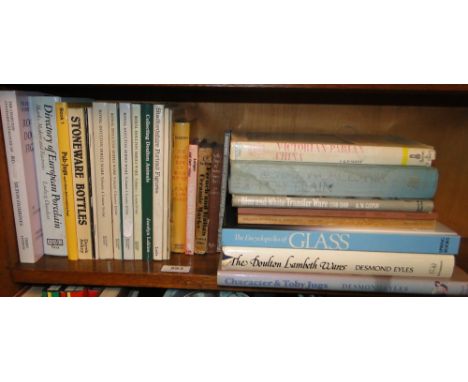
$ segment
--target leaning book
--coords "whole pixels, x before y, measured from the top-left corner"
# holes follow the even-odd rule
[[[17,236],[20,261],[24,263],[33,263],[39,260],[44,254],[39,202],[36,180],[28,97],[29,94],[13,91],[0,91],[0,102],[1,120],[7,160],[11,195]]]

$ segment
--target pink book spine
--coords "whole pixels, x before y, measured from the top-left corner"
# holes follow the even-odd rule
[[[187,200],[187,208],[186,231],[186,244],[185,253],[188,255],[194,255],[195,239],[195,225],[196,211],[197,189],[198,149],[198,144],[190,144],[189,148],[188,171]]]

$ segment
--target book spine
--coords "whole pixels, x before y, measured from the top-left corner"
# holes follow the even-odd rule
[[[468,282],[446,279],[399,277],[379,277],[351,275],[317,274],[274,272],[251,272],[219,270],[217,274],[217,285],[232,288],[248,288],[289,289],[302,290],[360,292],[404,294],[414,294],[429,295],[444,294],[454,296],[468,296]]]
[[[148,104],[141,104],[141,122],[142,126],[141,133],[141,162],[142,168],[141,181],[141,197],[142,223],[142,230],[140,233],[142,236],[142,254],[143,260],[152,260],[153,246],[152,242],[153,236],[153,224],[152,220],[153,216],[152,209],[152,200],[153,190],[152,186],[153,178],[153,157],[153,106]]]
[[[142,235],[142,230],[141,189],[142,182],[141,175],[141,105],[133,104],[132,107],[132,129],[133,161],[132,165],[133,169],[133,209],[134,213],[133,218],[133,232],[134,244],[133,242],[134,256],[135,260],[142,260],[142,245],[141,241]]]
[[[164,238],[163,245],[163,257],[166,261],[170,259],[171,247],[171,201],[172,179],[172,147],[173,125],[173,110],[165,107],[165,128],[163,132],[164,150],[163,148],[164,155],[163,159],[164,171],[163,187],[164,207],[164,219],[163,234]]]
[[[230,149],[231,131],[226,131],[224,137],[223,163],[222,171],[221,188],[220,203],[218,227],[217,252],[221,251],[221,237],[225,214],[226,205],[227,187],[229,171],[229,159]]]
[[[133,207],[133,190],[132,147],[132,124],[131,105],[128,103],[120,103],[119,108],[120,118],[119,116],[120,128],[120,152],[121,174],[122,214],[123,250],[123,258],[126,260],[134,260],[134,253],[133,244],[134,246],[133,223],[134,214]]]
[[[92,216],[93,251],[94,259],[99,259],[99,243],[98,220],[98,198],[96,188],[97,179],[96,172],[97,167],[95,154],[96,148],[95,134],[93,122],[93,112],[92,107],[86,107],[86,114],[87,122],[86,126],[88,146],[89,160],[90,188],[90,192],[91,196],[90,200]]]
[[[277,195],[302,196],[315,196],[380,198],[433,199],[437,187],[438,173],[435,168],[427,167],[419,167],[355,165],[314,164],[274,162],[235,161],[231,161],[230,192],[234,194]]]
[[[281,142],[233,141],[231,144],[231,160],[268,161],[295,162],[316,163],[353,164],[378,165],[415,166],[430,166],[435,157],[435,152],[433,148],[392,147],[373,145],[357,145],[330,143]]]
[[[164,258],[163,252],[164,238],[164,215],[163,211],[164,207],[164,188],[163,180],[165,167],[163,163],[164,149],[163,135],[164,125],[164,105],[154,105],[153,108],[154,117],[153,146],[153,250],[152,255],[154,260],[163,260]]]
[[[254,229],[232,228],[224,228],[222,235],[222,246],[257,247],[336,250],[347,251],[364,251],[441,254],[457,254],[460,243],[460,235],[447,235],[443,233],[430,233],[405,231],[397,232],[384,232],[335,230],[334,229],[294,230]]]
[[[117,105],[114,103],[108,103],[108,115],[109,131],[110,153],[111,181],[112,221],[113,253],[113,258],[119,260],[123,259],[121,225],[122,227],[121,206],[120,171],[119,161],[120,159],[120,140]]]
[[[43,235],[43,240],[44,252],[49,255],[62,256],[67,256],[66,232],[63,211],[63,205],[58,146],[55,103],[61,100],[56,97],[45,97],[33,96],[29,98],[29,105],[31,116],[31,128],[32,132],[36,167],[36,175],[38,187]]]
[[[185,253],[188,255],[193,255],[195,248],[195,225],[197,201],[197,190],[198,168],[198,144],[190,144],[189,148],[188,165],[188,175],[187,198],[186,240]]]
[[[20,96],[13,92],[0,92],[1,123],[2,123],[6,157],[8,168],[10,188],[17,236],[20,262],[25,263],[34,263],[42,257],[44,252],[38,193],[36,182],[32,136],[30,118],[28,98],[24,96]]]
[[[312,216],[272,215],[238,214],[238,224],[280,225],[293,226],[326,227],[351,227],[356,228],[360,227],[367,228],[384,228],[407,229],[428,229],[435,228],[436,224],[436,220],[410,219],[399,219],[352,217],[328,217]]]
[[[105,259],[113,259],[113,235],[111,185],[110,144],[110,138],[108,114],[108,107],[107,103],[93,102],[93,122],[95,142],[94,141],[95,157],[95,161],[94,165],[95,169],[96,181],[94,187],[96,197],[97,219],[97,231],[98,237],[96,258]]]
[[[292,208],[305,208],[322,209],[357,210],[380,211],[394,211],[417,212],[432,212],[434,208],[434,203],[432,200],[412,199],[393,199],[393,200],[362,198],[338,198],[316,197],[299,197],[279,196],[257,195],[242,195],[236,194],[232,196],[232,205],[235,207],[243,207]]]
[[[223,247],[222,269],[231,270],[293,272],[343,274],[378,276],[432,277],[441,278],[451,278],[455,264],[455,256],[423,254],[350,251],[344,255],[341,251],[325,250],[293,249],[235,247]]]
[[[187,201],[187,168],[189,149],[190,123],[184,122],[176,122],[173,127],[173,141],[172,145],[173,149],[172,156],[172,191],[171,196],[172,204],[171,217],[172,215],[171,234],[171,251],[177,253],[185,253],[186,223]]]
[[[93,258],[92,245],[92,241],[90,199],[88,175],[88,162],[86,146],[85,117],[84,108],[69,107],[68,112],[70,134],[73,163],[72,168],[76,213],[77,229],[78,251],[78,256],[80,260],[90,260]]]
[[[223,160],[223,147],[217,144],[213,151],[212,164],[210,176],[209,196],[208,207],[208,225],[207,248],[207,253],[217,253],[219,220],[219,214],[221,191],[222,172]]]
[[[205,254],[207,250],[208,228],[208,209],[209,197],[210,175],[212,163],[212,147],[199,147],[198,179],[197,203],[195,237],[195,254]]]
[[[66,103],[61,102],[56,104],[56,114],[59,155],[61,167],[61,178],[63,201],[64,211],[67,242],[67,251],[69,260],[78,260],[78,245],[76,233],[76,219],[73,186],[73,178],[71,164],[70,133],[68,125],[68,108]]]

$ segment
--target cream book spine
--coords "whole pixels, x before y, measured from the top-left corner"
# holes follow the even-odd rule
[[[92,220],[90,201],[88,163],[86,134],[85,127],[85,116],[84,107],[69,107],[68,112],[70,135],[70,142],[72,153],[72,167],[77,227],[78,253],[79,260],[93,260],[91,218]]]
[[[164,152],[164,144],[163,140],[164,128],[164,105],[153,105],[153,129],[154,127],[153,136],[153,260],[163,260],[164,258],[163,251],[164,241],[164,215],[163,211],[164,207],[164,185],[163,179],[165,175],[164,170],[165,170],[163,162]]]
[[[262,271],[316,273],[345,274],[382,276],[429,277],[442,277],[447,278],[451,277],[455,264],[455,257],[451,255],[441,255],[404,253],[322,250],[277,248],[235,247],[223,246],[222,268],[228,270]]]
[[[141,201],[141,106],[138,104],[132,104],[131,108],[132,120],[132,133],[133,159],[132,163],[133,173],[133,232],[134,243],[133,245],[134,251],[134,256],[135,260],[142,260],[142,246],[141,239],[142,235],[141,228],[142,230]]]
[[[119,103],[120,141],[121,184],[122,196],[122,206],[123,256],[124,260],[134,260],[134,250],[133,246],[134,242],[133,227],[133,180],[132,157],[132,124],[131,105],[128,103]]]
[[[94,259],[99,259],[99,243],[98,220],[98,214],[96,185],[97,181],[96,172],[95,143],[95,134],[93,122],[93,112],[92,107],[88,107],[86,115],[87,119],[88,132],[87,136],[88,140],[88,148],[90,165],[89,167],[91,175],[91,200],[92,221],[93,247]]]
[[[0,103],[1,119],[9,177],[10,189],[16,228],[20,263],[33,263],[38,261],[44,254],[39,202],[36,180],[33,147],[28,98],[27,94],[10,91],[0,91]]]
[[[95,168],[96,181],[94,185],[94,189],[96,197],[97,223],[98,240],[96,245],[97,249],[97,259],[113,259],[113,253],[112,211],[111,198],[111,179],[110,156],[110,139],[108,119],[108,110],[107,103],[98,102],[94,102],[92,108],[94,135],[95,140],[94,144]]]
[[[186,241],[185,255],[193,255],[195,250],[195,226],[197,202],[197,196],[198,162],[198,144],[194,143],[189,145],[188,172],[187,201]]]
[[[173,119],[173,113],[172,109],[166,107],[165,110],[164,120],[165,126],[163,133],[163,141],[164,149],[163,164],[164,168],[163,189],[164,207],[163,212],[164,216],[163,235],[164,239],[163,246],[163,260],[170,260],[171,248],[171,234],[170,230],[171,220],[171,205],[170,207],[171,200],[172,178],[171,173],[172,175],[172,147],[171,140],[172,142]]]
[[[120,141],[118,113],[118,108],[116,103],[108,103],[108,111],[110,151],[111,181],[112,218],[113,244],[113,258],[119,260],[123,259],[122,242],[122,231],[121,198],[120,175],[119,163]]]
[[[62,191],[56,115],[56,108],[55,103],[60,101],[60,97],[38,96],[29,96],[29,107],[31,118],[31,128],[33,140],[36,169],[36,177],[39,197],[43,238],[44,253],[49,255],[62,256],[67,256],[67,250],[65,222]]]

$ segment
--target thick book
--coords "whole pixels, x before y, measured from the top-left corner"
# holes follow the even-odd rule
[[[355,135],[282,134],[254,133],[245,134],[233,134],[231,142],[231,160],[238,160],[297,162],[384,165],[413,166],[430,166],[436,155],[434,147],[404,138],[395,136]]]
[[[15,221],[20,263],[33,263],[37,261],[43,256],[44,252],[39,200],[36,179],[34,159],[34,150],[31,130],[28,94],[14,91],[0,91],[0,111],[6,157],[8,167],[10,190]]]
[[[223,161],[222,174],[221,185],[220,204],[218,222],[218,230],[217,249],[218,253],[221,249],[221,240],[222,230],[225,219],[226,204],[227,192],[227,187],[229,171],[229,159],[230,147],[231,131],[226,131],[224,135],[223,152]]]
[[[118,104],[114,103],[108,103],[108,116],[109,132],[110,154],[111,184],[112,218],[113,255],[113,258],[119,260],[123,259],[122,236],[122,204],[121,181],[120,145],[120,130]]]
[[[61,179],[63,202],[67,243],[67,254],[69,260],[78,260],[78,247],[76,225],[75,204],[73,186],[72,163],[71,159],[72,155],[70,144],[70,131],[68,125],[68,107],[66,103],[60,102],[56,104],[56,113],[57,129],[61,175]]]
[[[363,251],[444,254],[457,254],[460,246],[460,235],[438,222],[434,230],[417,230],[373,229],[359,229],[343,227],[337,228],[317,228],[297,227],[297,229],[284,229],[265,227],[261,229],[247,228],[223,228],[222,237],[222,246],[256,247],[314,249],[352,251]]]
[[[304,197],[282,196],[256,195],[238,195],[236,194],[232,196],[232,205],[235,207],[252,207],[283,208],[324,209],[355,210],[384,211],[430,212],[434,210],[434,202],[431,200],[415,199],[391,199],[369,198],[342,198],[320,197]]]
[[[153,260],[153,211],[153,185],[152,187],[153,179],[153,104],[142,104],[141,107],[141,212],[141,228],[142,256],[143,260]]]
[[[100,102],[93,102],[92,114],[93,116],[94,153],[95,160],[93,165],[96,179],[93,189],[96,196],[97,222],[96,220],[98,242],[96,243],[97,253],[96,258],[103,259],[113,259],[113,233],[112,214],[111,169],[110,161],[111,157],[110,150],[110,131],[108,117],[108,104]]]
[[[206,143],[201,143],[199,147],[198,175],[197,200],[195,235],[195,254],[205,254],[207,250],[208,230],[208,214],[209,192],[213,150],[212,146]]]
[[[213,148],[209,190],[208,197],[208,224],[207,247],[207,253],[217,253],[219,220],[219,214],[221,194],[222,169],[223,163],[223,146],[215,144]]]
[[[380,218],[376,217],[372,218],[358,217],[337,217],[293,215],[288,215],[238,214],[237,224],[264,225],[287,226],[331,227],[375,228],[416,229],[433,229],[436,225],[436,220],[416,219],[409,219],[405,218],[401,219]]]
[[[131,103],[119,103],[119,110],[120,138],[121,187],[122,231],[122,238],[123,260],[134,260],[134,251],[133,247],[134,243],[133,226],[133,178],[132,155],[132,126]]]
[[[67,256],[66,230],[65,225],[61,179],[56,116],[56,108],[55,103],[60,101],[60,97],[42,96],[29,96],[29,106],[31,118],[31,128],[33,140],[36,169],[36,177],[39,195],[43,239],[44,253],[50,255],[63,256]]]
[[[142,245],[141,241],[142,237],[142,223],[141,196],[141,187],[142,183],[141,176],[141,105],[137,104],[132,104],[132,146],[133,150],[132,154],[133,160],[132,164],[133,172],[133,236],[134,240],[133,247],[135,260],[142,260]]]
[[[73,106],[68,108],[68,124],[70,131],[70,144],[72,152],[72,168],[75,204],[76,221],[78,246],[78,258],[81,260],[88,260],[93,259],[92,215],[90,201],[90,189],[89,180],[87,143],[86,134],[86,116],[85,107],[77,107]]]
[[[437,187],[438,173],[436,169],[431,167],[418,167],[335,164],[320,164],[285,162],[238,161],[231,160],[231,170],[229,184],[231,194],[307,196],[349,197],[378,198],[429,199],[434,197]]]
[[[371,219],[377,218],[382,219],[393,219],[424,220],[436,220],[438,215],[434,212],[414,212],[392,211],[375,211],[359,210],[321,209],[282,208],[247,208],[241,207],[237,209],[239,215],[256,215],[279,216],[295,216],[318,217],[358,218]]]
[[[172,162],[172,206],[171,215],[172,219],[171,230],[171,246],[172,252],[179,253],[185,253],[186,225],[187,199],[187,168],[189,149],[190,123],[184,122],[176,122],[173,127]]]
[[[188,170],[187,201],[186,233],[185,254],[190,255],[194,255],[195,245],[195,224],[196,216],[197,194],[198,166],[198,142],[194,141],[189,145],[188,167],[187,165]]]
[[[164,105],[154,105],[153,108],[154,117],[153,122],[154,127],[153,130],[153,251],[152,256],[154,260],[164,260],[163,249],[165,239],[164,236],[164,225],[166,224],[164,221],[164,189],[163,177],[165,176],[164,171],[165,170],[163,161],[164,153],[164,139],[163,134],[165,134],[164,122]]]
[[[223,247],[222,269],[230,270],[294,272],[315,273],[348,274],[379,276],[433,277],[448,278],[452,275],[455,264],[455,256],[429,254],[399,253],[361,251],[318,250],[310,249],[269,248],[255,247]]]
[[[285,289],[323,291],[378,293],[428,295],[468,296],[468,274],[462,269],[456,266],[451,279],[429,277],[425,278],[414,277],[386,276],[346,275],[280,272],[250,272],[218,269],[217,282],[219,286],[231,288],[250,288]]]

